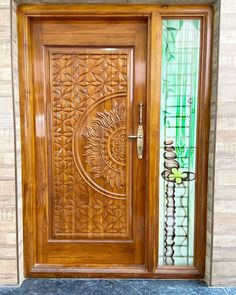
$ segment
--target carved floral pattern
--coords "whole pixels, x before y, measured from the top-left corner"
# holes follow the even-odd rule
[[[104,178],[111,188],[115,186],[119,189],[123,189],[126,181],[126,142],[127,138],[126,133],[126,113],[125,102],[124,101],[119,105],[116,101],[113,107],[110,111],[98,112],[96,118],[93,118],[91,125],[87,127],[86,133],[84,135],[87,140],[87,144],[85,148],[84,156],[86,157],[86,161],[91,168],[95,178]]]
[[[78,172],[73,157],[72,140],[75,127],[81,116],[88,108],[106,95],[127,92],[127,53],[119,54],[111,53],[101,54],[93,53],[85,54],[78,52],[74,53],[64,53],[50,52],[50,88],[52,103],[52,125],[50,145],[52,150],[51,162],[52,186],[52,202],[53,234],[54,238],[61,237],[66,238],[107,237],[122,237],[128,235],[128,200],[108,198],[92,190]],[[85,154],[92,150],[91,156],[87,157],[88,164],[92,172],[98,177],[105,177],[110,186],[125,187],[125,173],[126,151],[125,133],[126,123],[125,100],[120,107],[115,102],[110,110],[98,113],[83,136],[88,139],[84,150]],[[94,157],[97,151],[92,145],[96,142],[96,136],[91,136],[91,131],[98,131],[96,124],[100,125],[103,135],[102,139],[104,144],[109,141],[110,145],[109,156],[104,152],[102,161],[108,161],[112,166],[113,176],[105,167],[94,167]],[[102,125],[106,123],[106,128]]]

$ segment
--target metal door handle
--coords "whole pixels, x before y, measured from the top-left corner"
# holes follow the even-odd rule
[[[139,104],[139,123],[137,133],[137,135],[129,135],[128,138],[131,139],[137,139],[137,151],[138,159],[142,159],[143,157],[144,139],[143,122],[143,104],[141,101]]]

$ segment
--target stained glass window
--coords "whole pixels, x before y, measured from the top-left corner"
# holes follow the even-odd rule
[[[201,24],[200,20],[194,19],[167,19],[162,21],[162,89],[161,100],[160,145],[161,145],[160,156],[159,225],[160,223],[159,238],[159,265],[175,265],[180,266],[189,265],[193,265],[194,241],[195,178],[197,110],[198,94],[199,67],[200,45],[200,28]]]

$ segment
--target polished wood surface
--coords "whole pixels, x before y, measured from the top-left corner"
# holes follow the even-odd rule
[[[132,75],[133,67],[131,59],[133,54],[133,49],[72,49],[72,50],[57,48],[56,50],[50,49],[46,63],[50,65],[49,74],[50,86],[49,95],[52,99],[48,106],[50,119],[49,118],[50,149],[51,185],[51,221],[52,227],[51,232],[52,238],[58,238],[73,239],[77,237],[86,239],[103,238],[131,238],[131,229],[132,209],[131,205],[132,159],[133,155],[131,142],[128,141],[128,134],[133,133],[130,125],[132,113]]]
[[[141,99],[146,105],[146,23],[142,21],[97,20],[67,21],[44,20],[32,22],[31,26],[34,102],[36,165],[36,197],[37,251],[38,263],[72,266],[91,265],[95,267],[103,266],[144,265],[144,225],[145,197],[143,181],[145,160],[138,161],[134,142],[128,140],[128,135],[136,132],[138,120],[137,116],[138,104]],[[121,39],[124,47],[119,48]]]
[[[19,53],[23,167],[25,276],[34,277],[119,277],[180,278],[200,278],[204,276],[206,224],[206,197],[207,163],[209,95],[210,55],[212,12],[209,6],[185,6],[115,5],[85,5],[76,6],[50,5],[26,5],[19,7],[18,15],[19,29]],[[202,54],[201,75],[201,97],[199,111],[201,126],[198,139],[204,137],[204,143],[201,150],[204,154],[204,164],[198,156],[198,175],[202,181],[198,182],[196,208],[196,230],[194,267],[158,267],[158,194],[160,85],[161,49],[161,22],[163,17],[198,17],[203,21],[202,50],[207,54]],[[137,160],[136,142],[127,141],[127,134],[136,134],[138,122],[138,102],[144,101],[144,119],[145,141],[144,160]]]

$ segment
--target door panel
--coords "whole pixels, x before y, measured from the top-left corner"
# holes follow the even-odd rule
[[[50,50],[49,56],[50,72],[50,89],[51,105],[49,105],[51,116],[50,120],[52,128],[49,132],[51,139],[51,173],[52,187],[51,212],[52,238],[59,238],[72,239],[82,237],[87,239],[102,238],[130,238],[132,209],[130,205],[131,193],[129,189],[132,184],[132,171],[131,161],[133,156],[131,146],[127,140],[128,136],[132,131],[130,127],[132,102],[132,92],[131,59],[132,49],[112,49],[108,50],[102,49],[75,49],[68,51],[61,48],[56,51]]]
[[[100,267],[109,266],[131,266],[144,264],[144,250],[145,196],[143,179],[145,179],[145,159],[138,160],[135,141],[129,141],[128,135],[137,133],[138,123],[138,105],[141,100],[145,105],[146,95],[146,23],[142,21],[101,20],[89,21],[44,20],[32,22],[31,30],[35,121],[36,177],[37,181],[36,186],[37,254],[36,263],[79,267],[86,266]]]

